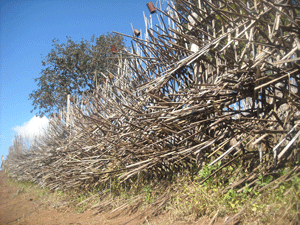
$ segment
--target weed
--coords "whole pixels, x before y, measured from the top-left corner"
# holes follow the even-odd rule
[[[152,194],[152,190],[149,185],[146,185],[143,190],[145,194],[144,201],[149,204],[153,202],[154,198],[153,200]]]
[[[261,174],[259,174],[258,179],[260,180],[256,181],[256,185],[257,184],[260,186],[264,186],[268,184],[273,180],[273,176],[271,175],[269,175],[266,177]]]

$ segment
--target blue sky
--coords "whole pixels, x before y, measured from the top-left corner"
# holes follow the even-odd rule
[[[29,95],[37,86],[33,79],[39,77],[42,69],[41,59],[48,54],[52,48],[52,39],[59,39],[61,43],[66,43],[67,36],[78,42],[83,38],[89,40],[94,33],[97,36],[114,31],[130,35],[132,34],[132,29],[130,23],[136,28],[145,32],[145,24],[143,14],[143,10],[148,17],[150,15],[146,5],[147,1],[95,0],[59,0],[0,0],[0,155],[7,155],[9,146],[12,145],[12,141],[16,132],[24,128],[28,129],[29,124],[44,123],[34,118],[35,112],[30,113],[32,107]]]

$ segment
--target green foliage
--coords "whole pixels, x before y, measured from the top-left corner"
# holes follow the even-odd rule
[[[151,187],[148,185],[146,185],[143,190],[145,194],[144,202],[145,201],[147,203],[151,203],[153,202],[152,191]]]
[[[200,179],[204,179],[209,177],[213,172],[221,167],[221,161],[216,164],[217,165],[212,166],[208,166],[206,165],[200,170],[198,174]],[[215,181],[215,178],[213,177],[211,177],[203,184],[208,185]]]
[[[114,74],[116,71],[117,57],[111,52],[111,45],[114,44],[120,52],[124,48],[125,44],[123,39],[120,35],[112,34],[107,34],[96,38],[92,37],[91,41],[83,40],[78,43],[69,38],[66,43],[60,44],[58,40],[53,40],[53,48],[42,62],[43,66],[45,67],[41,72],[41,76],[35,79],[37,83],[38,88],[29,95],[35,110],[39,110],[38,115],[48,114],[61,108],[66,103],[67,94],[80,95],[85,91],[95,89],[97,80],[97,84],[101,84],[103,80],[101,73],[107,73],[107,69]]]
[[[262,186],[264,186],[268,184],[273,180],[273,176],[271,175],[267,175],[269,176],[265,177],[261,174],[260,173],[258,177],[259,181],[255,182],[259,185]]]

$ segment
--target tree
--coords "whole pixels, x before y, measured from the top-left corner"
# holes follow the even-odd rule
[[[40,111],[36,114],[40,116],[59,110],[66,102],[67,96],[68,94],[81,96],[84,91],[92,90],[96,87],[96,83],[101,84],[103,80],[102,73],[107,74],[107,70],[114,74],[117,69],[116,65],[118,60],[116,54],[112,54],[111,45],[115,45],[119,53],[120,51],[126,47],[122,36],[114,34],[107,34],[96,38],[92,37],[90,41],[83,40],[78,43],[69,38],[65,44],[59,44],[59,40],[53,39],[53,48],[51,51],[41,63],[46,67],[41,72],[41,76],[35,79],[37,83],[38,88],[31,93],[29,97],[34,107],[32,111],[37,109]]]

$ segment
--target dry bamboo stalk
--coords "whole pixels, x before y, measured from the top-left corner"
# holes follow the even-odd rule
[[[269,148],[273,149],[274,156],[284,162],[290,155],[288,150],[298,141],[299,132],[296,125],[291,129],[291,124],[298,124],[300,103],[298,53],[299,27],[288,11],[288,7],[264,1],[249,6],[241,1],[233,2],[239,10],[221,1],[204,1],[198,6],[188,1],[184,1],[178,10],[171,4],[167,11],[159,10],[157,29],[153,29],[152,22],[155,18],[145,19],[147,36],[143,39],[124,34],[123,36],[132,38],[132,52],[124,50],[118,60],[118,73],[114,74],[107,70],[101,74],[109,80],[109,74],[113,75],[113,79],[105,84],[98,85],[97,89],[80,97],[85,104],[75,103],[71,105],[70,113],[61,110],[61,119],[52,119],[49,130],[41,141],[32,147],[30,153],[23,152],[10,155],[4,166],[15,179],[34,181],[43,187],[47,186],[52,189],[89,188],[109,184],[111,177],[122,177],[122,182],[137,179],[138,174],[163,179],[171,174],[182,173],[183,169],[200,168],[199,162],[208,165],[213,165],[220,161],[226,165],[231,162],[230,157],[245,157],[251,151],[247,149],[247,145],[271,142]],[[236,184],[242,184],[246,181],[254,182],[258,171],[252,168],[249,177],[240,179]],[[262,148],[259,153],[245,162],[254,162],[256,158],[260,160],[265,152]],[[287,145],[276,157],[278,149],[286,141]],[[180,21],[187,19],[188,30]],[[198,49],[192,52],[190,45],[196,45]],[[265,31],[260,28],[261,24],[266,25]],[[68,124],[72,124],[72,130],[68,129]],[[279,138],[283,133],[288,133],[283,137]],[[289,136],[292,141],[287,142]]]

